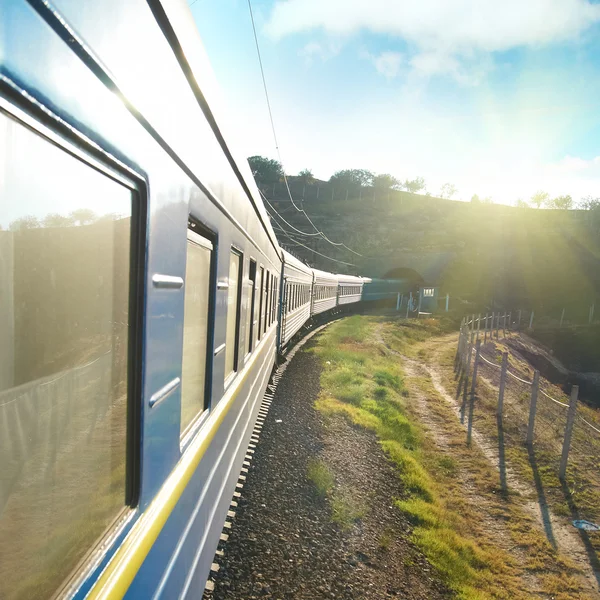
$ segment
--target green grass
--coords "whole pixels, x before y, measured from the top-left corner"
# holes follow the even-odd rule
[[[437,457],[436,468],[430,469],[425,454],[423,430],[411,417],[406,405],[410,400],[396,356],[386,355],[369,332],[375,326],[384,328],[387,340],[392,339],[392,347],[404,349],[443,331],[443,327],[435,321],[387,323],[372,317],[352,317],[333,324],[320,335],[318,343],[312,350],[322,359],[321,394],[315,405],[324,415],[341,414],[353,423],[376,433],[383,450],[394,464],[406,496],[395,502],[414,526],[413,539],[447,584],[464,600],[481,600],[487,598],[524,597],[516,592],[511,596],[503,592],[502,585],[495,584],[499,562],[497,554],[491,554],[468,535],[468,529],[460,515],[447,508],[436,479],[440,472],[452,478],[457,470],[454,461],[448,457]],[[349,523],[348,508],[340,506],[339,499],[334,501],[334,511],[343,522]]]
[[[307,478],[312,482],[319,497],[324,498],[329,494],[333,487],[334,483],[334,478],[328,466],[321,460],[311,460],[308,465],[307,472]]]

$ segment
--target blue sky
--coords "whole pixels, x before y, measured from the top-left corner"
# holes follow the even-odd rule
[[[542,189],[552,195],[569,194],[577,201],[586,195],[600,196],[600,4],[586,0],[502,0],[418,0],[256,0],[252,1],[279,144],[286,172],[293,174],[306,167],[323,180],[341,168],[366,168],[378,173],[390,173],[401,179],[423,176],[432,195],[447,181],[459,188],[457,197],[467,200],[475,193],[509,205]],[[188,0],[243,152],[277,158],[254,43],[247,0]]]

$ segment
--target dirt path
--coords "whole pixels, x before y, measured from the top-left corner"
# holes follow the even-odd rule
[[[416,400],[415,408],[422,422],[431,432],[440,449],[450,451],[448,434],[444,425],[436,416],[430,405],[433,399],[423,392],[417,380],[424,378],[432,385],[436,393],[447,405],[466,432],[468,419],[464,418],[462,400],[445,387],[444,380],[453,379],[452,369],[445,366],[441,356],[456,346],[456,333],[424,341],[414,347],[414,358],[401,354],[408,383]],[[532,516],[541,533],[551,528],[558,553],[571,560],[579,572],[579,579],[589,598],[600,598],[598,583],[599,574],[595,573],[592,567],[584,544],[569,520],[553,513],[547,504],[539,502],[534,482],[519,477],[508,467],[502,470],[509,490],[517,493],[510,497],[520,505],[524,512]],[[521,550],[514,546],[506,523],[496,518],[500,498],[490,499],[490,493],[481,493],[473,478],[463,473],[463,488],[468,496],[480,509],[481,517],[486,528],[492,532],[498,544],[522,563],[525,558]],[[477,428],[476,419],[471,430],[472,442],[495,469],[500,471],[500,460],[498,444]],[[524,584],[531,593],[540,596],[539,583],[534,574],[524,575]],[[386,345],[389,352],[397,353]],[[385,343],[380,331],[381,342]]]

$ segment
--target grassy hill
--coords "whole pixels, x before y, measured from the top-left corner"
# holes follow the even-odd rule
[[[455,201],[394,191],[376,192],[371,187],[358,191],[335,190],[327,184],[304,186],[298,182],[291,182],[292,194],[297,204],[303,206],[316,224],[333,241],[341,241],[364,256],[357,256],[342,247],[335,247],[316,237],[291,236],[312,249],[302,248],[276,228],[282,244],[315,267],[380,277],[394,268],[414,268],[429,282],[438,284],[443,292],[479,303],[489,303],[492,299],[501,304],[533,308],[546,314],[567,307],[573,315],[576,310],[585,312],[600,292],[600,219],[591,211],[543,210]],[[293,209],[283,184],[265,189],[266,196],[284,219],[305,233],[313,231],[305,216]],[[311,250],[356,265],[350,266],[333,263]],[[288,232],[292,229],[283,222],[283,226]]]

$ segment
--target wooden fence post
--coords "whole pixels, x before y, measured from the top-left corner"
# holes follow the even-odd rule
[[[571,393],[568,411],[563,444],[559,473],[559,479],[564,480],[566,476],[566,472],[574,422],[578,397],[578,386],[573,384]]]
[[[470,339],[470,343],[468,343],[467,361],[466,368],[466,374],[468,378],[470,374],[471,363],[471,359],[473,346],[473,334],[472,331],[469,335]]]
[[[484,344],[486,344],[487,340],[488,319],[488,313],[486,312],[484,328]]]
[[[508,362],[508,352],[504,352],[502,358],[501,374],[500,375],[499,392],[497,410],[497,416],[502,419],[503,413],[503,408],[504,394],[507,374]]]
[[[479,342],[480,330],[480,325],[481,317],[481,313],[478,314],[477,323],[477,339]]]
[[[512,328],[512,312],[511,310],[508,314],[508,326],[509,332]]]
[[[446,301],[445,312],[449,312],[449,293],[447,293],[446,296]]]
[[[473,373],[471,385],[471,396],[475,395],[477,379],[478,367],[479,362],[480,358],[480,350],[481,340],[478,339],[476,343],[476,347],[475,360],[473,369]]]
[[[562,328],[565,314],[565,308],[563,308],[561,313],[560,324],[559,326]]]
[[[500,312],[497,313],[496,322],[496,339],[499,339],[499,334],[500,316]]]
[[[534,318],[534,311],[532,310],[531,312],[529,324],[529,329],[532,329],[533,322]]]
[[[539,387],[539,371],[535,369],[534,376],[532,385],[529,418],[526,442],[530,447],[533,443],[534,437],[535,415],[536,416],[537,403]]]
[[[507,315],[506,310],[503,317],[503,337],[506,338],[506,321]]]
[[[522,310],[520,309],[519,308],[518,315],[518,324],[517,328],[520,332],[521,322]]]

